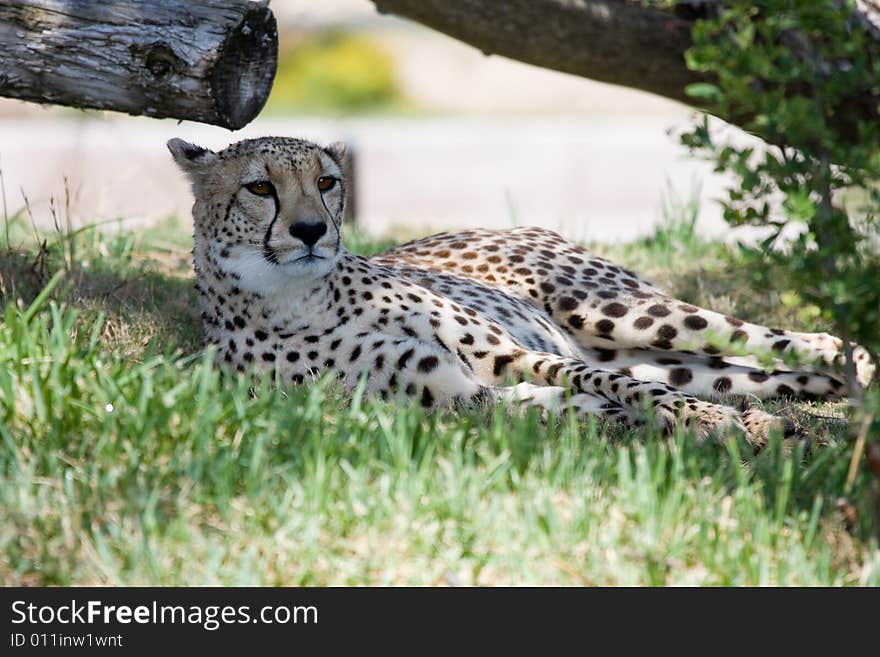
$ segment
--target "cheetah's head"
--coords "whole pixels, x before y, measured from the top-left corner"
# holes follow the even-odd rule
[[[338,143],[325,148],[300,139],[268,137],[237,142],[217,153],[178,139],[171,139],[167,145],[177,163],[191,180],[195,199],[193,211],[195,223],[195,258],[200,258],[238,276],[242,287],[262,294],[277,294],[303,280],[311,280],[328,274],[340,250],[340,231],[345,193],[341,164],[345,145]]]

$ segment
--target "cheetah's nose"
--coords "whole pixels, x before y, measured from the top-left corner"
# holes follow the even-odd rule
[[[327,227],[326,222],[314,223],[298,222],[290,226],[289,231],[292,236],[301,240],[307,246],[312,247],[327,231]]]

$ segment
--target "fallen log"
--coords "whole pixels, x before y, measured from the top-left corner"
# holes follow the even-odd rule
[[[168,2],[164,0],[120,0],[112,2],[95,2],[84,0],[0,0],[0,95],[33,102],[119,111],[131,114],[184,119],[238,129],[250,122],[261,111],[271,89],[277,66],[278,39],[275,19],[266,1],[234,0],[201,0],[197,2]]]

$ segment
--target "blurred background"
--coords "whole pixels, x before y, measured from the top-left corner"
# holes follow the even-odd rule
[[[671,209],[699,203],[698,226],[715,237],[728,233],[715,202],[726,183],[708,164],[690,159],[674,134],[688,125],[692,109],[640,92],[610,86],[493,56],[414,23],[378,13],[369,0],[272,0],[279,27],[279,68],[272,94],[260,117],[239,132],[193,123],[35,105],[0,98],[0,166],[8,215],[27,205],[36,224],[52,226],[52,207],[78,225],[118,219],[127,229],[177,218],[187,226],[191,202],[188,187],[167,153],[164,142],[173,135],[216,149],[242,138],[272,134],[304,137],[323,143],[344,139],[355,153],[356,224],[368,234],[404,239],[451,228],[539,225],[555,229],[574,239],[624,241],[649,233]]]

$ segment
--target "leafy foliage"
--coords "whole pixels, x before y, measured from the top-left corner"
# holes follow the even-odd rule
[[[756,249],[743,249],[756,269],[766,268],[782,275],[801,300],[818,309],[821,320],[845,340],[846,366],[852,386],[856,433],[848,480],[843,492],[849,492],[869,434],[880,430],[880,399],[876,393],[865,395],[855,382],[850,340],[861,343],[876,356],[880,347],[880,259],[878,255],[877,221],[880,193],[875,185],[880,176],[880,132],[878,126],[880,87],[880,57],[851,0],[733,0],[717,10],[715,17],[695,23],[692,47],[687,54],[687,65],[716,81],[693,84],[686,90],[712,112],[740,124],[746,131],[764,136],[768,143],[763,149],[718,138],[706,114],[681,141],[690,148],[710,155],[716,163],[716,170],[732,174],[738,182],[724,203],[724,217],[731,226],[750,225],[768,228],[768,238]],[[867,198],[864,208],[847,208],[842,199],[844,190],[862,188]],[[859,120],[852,107],[866,98],[875,98],[872,120]],[[793,222],[802,228],[797,237],[780,245],[781,230]],[[875,461],[879,448],[868,449],[871,466],[880,469]]]
[[[762,135],[769,143],[764,149],[719,139],[706,114],[682,140],[686,145],[715,159],[717,170],[730,173],[738,180],[724,204],[724,217],[733,227],[745,224],[769,228],[768,238],[750,254],[765,264],[779,265],[805,301],[821,309],[822,319],[839,334],[863,344],[876,354],[880,345],[880,262],[876,250],[876,212],[880,205],[880,193],[872,186],[880,177],[880,135],[876,121],[858,123],[856,140],[840,132],[840,118],[848,116],[853,99],[880,88],[880,60],[871,57],[870,37],[858,24],[852,4],[827,0],[733,0],[715,18],[696,22],[687,61],[690,68],[710,75],[717,82],[692,84],[687,91],[714,114],[730,118],[749,132]],[[867,208],[846,208],[841,202],[841,191],[854,187],[869,189]],[[785,249],[774,248],[782,228],[794,221],[804,229]]]

